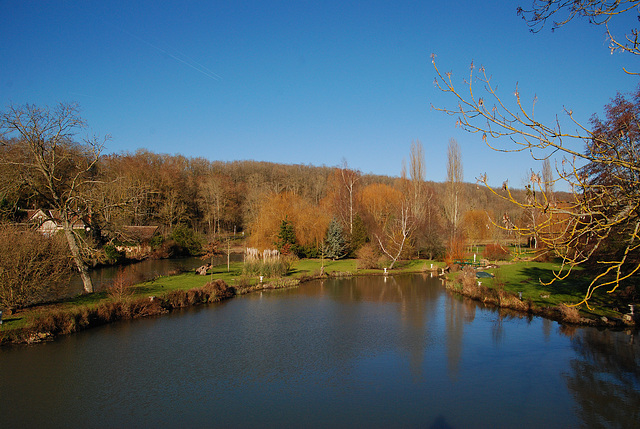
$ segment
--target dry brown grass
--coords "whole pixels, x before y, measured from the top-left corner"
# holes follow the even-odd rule
[[[578,309],[574,307],[570,307],[564,304],[561,304],[557,307],[560,314],[562,321],[567,323],[576,324],[580,322],[581,320]]]

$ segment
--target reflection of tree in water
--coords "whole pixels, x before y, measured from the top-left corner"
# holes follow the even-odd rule
[[[626,428],[637,427],[640,420],[640,343],[634,340],[633,335],[627,335],[621,332],[601,331],[594,329],[581,329],[572,339],[572,345],[578,357],[571,362],[571,372],[565,376],[568,386],[581,410],[579,414],[583,419],[585,425],[591,427],[621,427]]]
[[[316,295],[320,293],[328,295],[338,302],[350,303],[359,302],[397,303],[399,323],[394,337],[400,349],[407,350],[411,372],[416,379],[421,377],[426,351],[435,340],[430,328],[430,324],[436,323],[439,297],[444,293],[438,279],[427,276],[406,275],[406,276],[372,277],[355,277],[347,279],[329,279],[319,283],[317,289],[308,285],[296,292],[305,295]],[[332,356],[353,357],[361,350],[357,338],[353,338],[353,329],[346,329],[332,335],[336,342],[329,346]],[[356,326],[363,316],[366,307],[349,306],[347,307],[337,307],[332,319],[340,326]],[[383,343],[376,345],[369,343],[368,347],[384,347]]]
[[[392,284],[398,291],[403,291],[400,310],[401,320],[401,334],[399,340],[402,348],[408,351],[410,362],[410,370],[414,377],[421,378],[426,349],[431,346],[434,341],[429,325],[436,321],[438,298],[443,294],[438,284],[428,285],[433,282],[425,275],[420,282],[417,277],[400,276],[396,278],[391,278]]]
[[[478,304],[474,301],[456,296],[448,295],[447,300],[446,325],[447,343],[447,353],[449,374],[451,379],[455,380],[458,374],[459,366],[463,348],[464,324],[470,324],[475,318],[475,311]]]

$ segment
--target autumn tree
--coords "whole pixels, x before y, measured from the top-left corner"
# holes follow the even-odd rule
[[[459,233],[459,229],[462,216],[463,184],[463,169],[460,148],[456,140],[452,138],[449,141],[447,153],[447,170],[445,205],[445,215],[449,225],[450,236],[450,240],[456,239]]]
[[[404,194],[399,190],[384,184],[370,184],[362,190],[361,199],[364,212],[369,226],[369,230],[380,249],[391,261],[390,268],[409,250],[412,244],[412,236],[415,229],[415,222],[410,211],[410,207]]]
[[[478,243],[491,238],[491,230],[493,227],[486,211],[482,210],[470,210],[464,213],[462,222],[467,238],[473,242],[471,243]]]
[[[537,231],[540,240],[563,260],[554,280],[563,279],[570,275],[575,267],[591,263],[596,273],[582,302],[587,302],[598,288],[606,287],[608,292],[614,292],[621,283],[637,273],[640,268],[638,253],[640,242],[640,210],[638,142],[635,132],[638,119],[636,105],[618,95],[605,109],[606,121],[592,120],[591,129],[574,118],[571,110],[566,111],[569,128],[560,119],[545,125],[534,118],[533,108],[527,108],[517,88],[514,93],[515,100],[511,103],[499,96],[486,70],[472,66],[470,75],[463,84],[464,92],[459,90],[450,73],[442,74],[435,63],[435,56],[432,57],[439,88],[457,100],[457,107],[452,109],[443,108],[437,109],[457,117],[457,125],[470,132],[480,134],[489,147],[499,151],[528,151],[540,160],[553,155],[565,155],[557,172],[560,179],[566,182],[573,192],[572,197],[561,204],[555,204],[545,190],[543,180],[533,180],[531,191],[536,193],[536,197],[524,201],[515,199],[508,186],[495,194],[526,209],[536,209],[545,214],[544,220],[522,232],[532,234]],[[531,9],[518,8],[518,12],[534,31],[539,31],[550,21],[556,29],[575,19],[586,18],[590,23],[605,26],[611,49],[636,55],[640,54],[637,28],[623,36],[612,33],[610,24],[613,20],[637,15],[638,1],[609,2],[595,1],[534,0]],[[607,255],[597,253],[600,249],[615,239],[620,250]],[[560,233],[540,234],[551,225],[559,226]],[[509,142],[504,148],[497,145],[500,141]],[[482,90],[475,91],[478,83]],[[487,183],[486,175],[481,179]]]
[[[291,225],[295,232],[296,242],[299,246],[300,256],[308,256],[323,243],[330,219],[327,215],[318,210],[316,206],[306,199],[289,192],[284,192],[277,194],[266,195],[260,206],[259,211],[255,219],[250,225],[249,245],[261,249],[272,248],[278,241],[278,235],[281,230],[282,222],[286,220]]]
[[[93,292],[93,286],[83,254],[87,247],[83,243],[83,237],[72,227],[77,218],[88,219],[91,205],[87,198],[88,192],[95,182],[94,173],[104,142],[95,137],[85,139],[81,145],[73,140],[75,135],[86,127],[85,121],[80,117],[78,105],[61,103],[54,108],[42,107],[28,104],[23,106],[10,105],[5,112],[0,114],[0,134],[15,138],[3,141],[1,163],[12,167],[15,181],[38,197],[41,202],[57,212],[73,259],[82,279],[85,292]]]

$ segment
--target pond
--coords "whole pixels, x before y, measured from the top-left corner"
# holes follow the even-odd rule
[[[175,312],[162,317],[111,324],[43,344],[6,348],[0,351],[0,427],[226,427],[417,427],[448,428],[519,427],[635,427],[640,419],[640,347],[634,333],[563,327],[547,319],[510,316],[448,293],[436,277],[406,275],[393,277],[362,277],[308,282],[295,289],[249,294],[218,304]]]

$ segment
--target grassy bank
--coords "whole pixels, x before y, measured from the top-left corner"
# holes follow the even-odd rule
[[[585,304],[575,307],[573,306],[582,301],[592,278],[586,270],[578,269],[566,280],[557,280],[549,286],[542,285],[554,278],[553,272],[560,268],[559,264],[550,262],[519,261],[483,270],[494,275],[493,278],[464,279],[464,272],[450,273],[448,289],[490,304],[536,314],[570,323],[593,325],[614,326],[632,325],[634,321],[625,320],[625,316],[629,311],[628,303],[621,293],[608,293],[603,288],[598,290],[589,301],[590,310]]]
[[[300,282],[320,277],[323,272],[325,276],[380,275],[385,272],[381,269],[358,270],[357,260],[332,260],[304,259],[293,263],[285,278],[264,278],[261,284],[259,277],[242,275],[243,262],[233,262],[227,271],[227,264],[213,267],[206,276],[199,276],[191,272],[162,277],[127,287],[121,295],[104,292],[82,295],[70,299],[24,309],[4,317],[4,323],[0,328],[0,343],[33,342],[119,320],[150,316],[165,313],[176,308],[214,302],[234,296],[259,290],[296,286]],[[584,295],[588,282],[587,273],[579,272],[569,281],[557,282],[550,286],[542,286],[539,280],[548,281],[559,266],[552,263],[528,262],[518,262],[484,270],[496,276],[491,279],[478,279],[482,284],[478,285],[475,277],[465,285],[462,281],[462,273],[449,274],[448,289],[488,303],[558,319],[556,312],[567,308],[562,304],[579,302]],[[587,323],[592,320],[600,320],[604,316],[611,320],[620,320],[626,308],[615,294],[598,293],[591,302],[595,307],[593,312],[581,307],[578,317],[570,310],[567,314],[575,319],[574,323]],[[394,274],[423,272],[444,267],[444,263],[427,260],[412,260],[399,262],[389,273]]]
[[[292,287],[303,281],[320,277],[322,270],[326,276],[373,275],[382,274],[384,270],[358,270],[356,260],[332,260],[307,259],[294,262],[285,278],[263,278],[261,283],[259,277],[243,275],[243,262],[231,263],[228,271],[226,264],[213,267],[206,276],[199,276],[191,272],[162,277],[123,288],[119,294],[106,291],[78,296],[60,301],[22,309],[11,315],[5,315],[0,331],[0,344],[13,343],[28,343],[40,341],[107,323],[116,321],[163,314],[177,308],[214,302],[234,296],[259,290]],[[417,272],[431,266],[429,261],[408,261],[393,270],[394,273]]]

